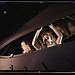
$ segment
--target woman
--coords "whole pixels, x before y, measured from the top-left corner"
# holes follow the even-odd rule
[[[43,40],[43,44],[47,45],[45,46],[47,47],[51,47],[52,46],[61,44],[62,39],[63,35],[51,24],[47,25],[55,32],[58,37],[56,41],[53,43],[53,40],[49,32],[43,32],[42,36],[41,34]],[[32,43],[33,47],[37,50],[41,49],[40,45],[37,43],[38,37],[40,33],[43,28],[42,27],[38,30],[37,31],[33,39]]]
[[[33,51],[33,49],[32,51],[28,43],[24,40],[22,40],[21,43],[21,47],[23,50],[22,54],[28,53]]]
[[[23,50],[22,54],[24,54],[34,51],[32,50],[31,49],[28,42],[24,40],[22,40],[21,43],[21,47]],[[13,57],[15,55],[11,54],[9,57]]]

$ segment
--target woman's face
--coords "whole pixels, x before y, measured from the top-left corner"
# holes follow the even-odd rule
[[[50,36],[47,34],[46,33],[43,37],[43,43],[44,41],[46,45],[52,44],[51,43],[52,41]]]
[[[29,47],[25,42],[21,42],[21,48],[24,50],[28,50],[28,46]]]

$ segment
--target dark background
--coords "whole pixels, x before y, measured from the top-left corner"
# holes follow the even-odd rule
[[[50,3],[31,2],[30,3],[26,2],[27,3],[23,2],[0,2],[0,41],[1,41],[6,38],[12,35],[16,32],[24,25],[26,24],[24,23],[26,23],[33,18],[38,14],[48,7],[49,5],[50,7]],[[26,35],[25,35],[22,37],[13,41],[0,50],[0,55],[8,55],[12,54],[16,55],[17,54],[21,54],[23,50],[22,51],[21,44],[21,40],[24,39],[30,41],[32,41],[33,37],[35,37],[32,35],[34,35],[36,30],[32,32]],[[67,24],[65,23],[69,20],[65,18],[66,19],[61,19],[58,21],[56,21],[55,25],[61,25],[62,23],[62,26]],[[33,47],[32,50],[35,50]],[[32,37],[32,38],[30,37],[31,35]],[[74,35],[73,39],[75,37]],[[72,41],[72,38],[71,39]]]
[[[9,36],[13,34],[21,27],[31,19],[42,11],[50,5],[47,3],[36,3],[32,2],[28,3],[22,2],[0,2],[0,39],[1,41]]]
[[[28,2],[0,2],[0,41],[1,41],[12,35],[16,32],[17,32],[17,30],[21,28],[26,23],[33,18],[38,14],[48,7],[49,5],[49,3],[39,3],[35,2],[37,3],[33,2],[28,3],[30,2],[26,3]],[[0,54],[3,55],[9,55],[13,53],[14,54],[21,54],[23,50],[22,49],[20,44],[22,39],[24,39],[26,38],[24,37],[28,37],[26,39],[28,39],[29,40],[30,39],[29,35],[31,35],[33,33],[34,35],[35,31],[34,30],[34,33],[33,32],[29,34],[22,37],[18,39],[17,40],[10,43],[3,48],[2,49],[1,51],[0,49]]]

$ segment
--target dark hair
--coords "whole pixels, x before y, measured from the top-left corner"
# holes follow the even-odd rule
[[[29,41],[25,39],[21,40],[21,43],[24,42],[25,42],[25,44],[29,46],[31,49],[31,46],[30,41]]]
[[[24,42],[28,45],[28,42],[27,41],[23,39],[22,41],[21,39],[21,43]]]
[[[47,26],[45,26],[40,33],[40,37],[42,35],[44,35],[52,33],[50,28]]]
[[[41,38],[45,35],[49,35],[52,39],[52,36],[51,36],[49,31],[43,30],[40,34]]]

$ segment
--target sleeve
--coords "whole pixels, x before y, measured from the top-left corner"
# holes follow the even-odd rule
[[[34,51],[32,50],[28,51],[30,52]]]

